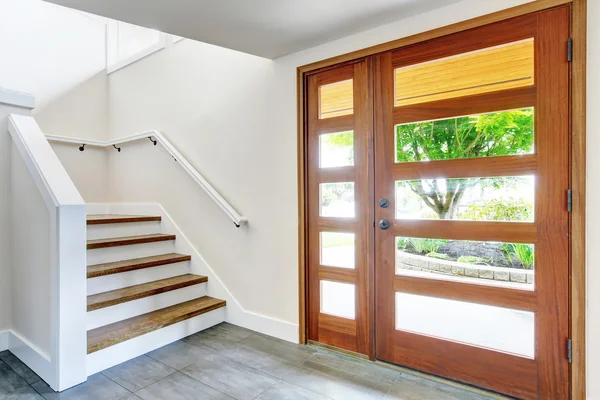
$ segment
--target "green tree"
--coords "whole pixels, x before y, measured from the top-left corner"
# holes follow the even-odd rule
[[[532,152],[534,141],[534,118],[532,109],[519,110],[440,120],[400,125],[396,127],[396,149],[398,162],[413,162],[524,154]],[[420,197],[427,206],[435,212],[439,219],[451,219],[455,217],[458,206],[467,189],[485,181],[477,179],[433,179],[429,180],[405,181],[400,183]],[[510,183],[505,177],[500,180],[486,180],[485,183],[499,187]]]
[[[432,121],[413,123],[396,126],[396,161],[401,162],[413,162],[525,154],[532,152],[534,143],[534,117],[533,108]],[[517,182],[512,178],[503,178],[482,180],[475,178],[469,179],[440,179],[403,181],[398,184],[409,188],[413,192],[441,219],[451,219],[455,217],[459,203],[468,188],[478,185],[491,185],[498,188],[506,187]],[[353,131],[329,136],[329,142],[334,145],[353,145]]]

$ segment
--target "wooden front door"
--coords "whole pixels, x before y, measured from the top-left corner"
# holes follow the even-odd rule
[[[352,64],[311,75],[307,78],[309,277],[308,305],[309,339],[393,363],[526,399],[567,399],[569,390],[568,347],[569,245],[568,187],[570,182],[569,63],[567,59],[570,7],[560,7],[439,38],[363,59]]]

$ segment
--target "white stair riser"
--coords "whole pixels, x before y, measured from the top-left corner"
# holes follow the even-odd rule
[[[132,301],[93,311],[87,313],[87,329],[89,330],[147,313],[198,298],[206,295],[206,283],[202,283],[191,286]]]
[[[189,273],[190,271],[189,261],[152,267],[132,271],[93,278],[87,280],[87,294],[92,295],[131,286],[155,281],[182,275]]]
[[[87,239],[89,240],[102,239],[116,237],[135,236],[140,235],[161,233],[161,224],[157,221],[151,221],[147,222],[121,223],[109,224],[87,225]]]
[[[98,264],[125,260],[142,257],[159,255],[167,253],[175,252],[174,240],[169,241],[164,241],[140,244],[87,250],[87,261],[88,265]]]
[[[111,367],[144,354],[220,323],[225,320],[225,308],[218,309],[146,334],[87,355],[87,375],[90,376]]]

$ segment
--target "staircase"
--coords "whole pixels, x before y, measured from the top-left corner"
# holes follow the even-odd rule
[[[87,311],[87,329],[88,375],[117,364],[209,327],[224,320],[224,308],[227,302],[206,295],[208,277],[190,273],[191,255],[175,253],[176,235],[161,232],[161,217],[141,215],[87,215],[87,248],[88,256],[87,279],[88,284]]]

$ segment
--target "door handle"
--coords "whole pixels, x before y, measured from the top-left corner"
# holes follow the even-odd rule
[[[379,221],[379,225],[380,229],[385,230],[389,229],[391,225],[389,221],[384,219],[383,219]]]

